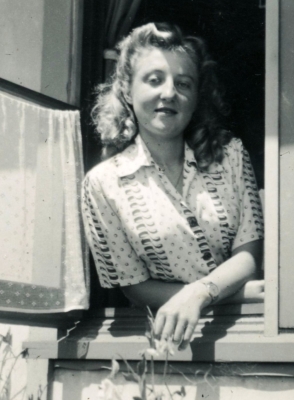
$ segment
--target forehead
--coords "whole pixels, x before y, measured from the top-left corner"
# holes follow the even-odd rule
[[[189,75],[194,78],[197,74],[196,66],[189,55],[184,51],[177,50],[173,51],[167,50],[163,50],[156,48],[152,48],[148,49],[144,49],[139,52],[133,61],[132,66],[134,75],[138,74],[142,74],[150,72],[154,70],[165,71],[170,71],[174,74]]]

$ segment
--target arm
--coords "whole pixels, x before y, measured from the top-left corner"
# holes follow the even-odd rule
[[[157,313],[155,323],[156,334],[161,338],[165,339],[173,335],[174,341],[181,344],[181,349],[187,346],[197,324],[202,309],[206,306],[210,304],[211,300],[206,287],[201,282],[202,280],[210,281],[216,284],[220,290],[219,301],[220,301],[234,294],[247,282],[255,278],[257,266],[261,261],[262,251],[262,241],[258,240],[240,246],[234,250],[232,257],[217,268],[207,277],[195,282],[186,285],[178,283],[166,283],[159,281],[149,280],[141,284],[123,288],[124,294],[137,304],[143,305],[147,305],[153,308],[160,307]]]
[[[255,301],[252,291],[246,290],[246,283],[256,278],[256,265],[260,265],[262,254],[262,241],[258,240],[239,247],[234,251],[232,257],[211,273],[208,278],[202,278],[217,284],[220,290],[220,294],[218,302],[224,303],[225,301],[230,302]],[[142,283],[135,285],[121,287],[123,292],[130,301],[136,305],[141,307],[148,306],[151,308],[157,309],[164,305],[170,298],[178,293],[188,285],[178,282],[167,282],[150,279]],[[246,269],[247,263],[252,266],[252,271]],[[245,268],[244,273],[237,270]],[[233,265],[238,262],[238,269]],[[189,284],[194,285],[202,280]],[[224,284],[220,282],[223,280],[227,282]],[[236,257],[239,253],[243,253],[237,257]]]

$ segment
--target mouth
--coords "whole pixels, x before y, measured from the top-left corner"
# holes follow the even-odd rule
[[[176,115],[177,113],[177,111],[171,108],[167,107],[160,107],[156,109],[155,110],[156,113],[161,113],[167,115]]]

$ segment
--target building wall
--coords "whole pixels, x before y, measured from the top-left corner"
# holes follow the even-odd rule
[[[25,392],[27,383],[27,362],[20,354],[22,351],[22,341],[28,339],[29,329],[27,326],[20,326],[4,324],[0,324],[0,368],[1,372],[0,377],[0,398],[4,400],[12,398],[21,399]]]
[[[0,400],[22,400],[26,399],[35,400],[46,400],[49,380],[49,361],[45,359],[29,358],[29,354],[23,346],[23,343],[29,340],[37,340],[45,335],[48,339],[57,340],[57,328],[52,328],[34,327],[32,328],[27,325],[0,323]]]
[[[4,79],[70,104],[79,105],[82,28],[82,0],[0,0],[0,78]]]
[[[174,374],[167,379],[168,386],[171,393],[181,390],[181,385],[184,385],[186,393],[185,400],[201,400],[205,399],[214,400],[257,400],[292,400],[294,397],[294,378],[276,377],[254,376],[243,377],[219,376],[188,375],[187,376],[193,384],[188,383],[186,379],[182,376]],[[111,390],[110,385],[105,384],[101,386],[101,382],[107,377],[110,371],[81,371],[57,369],[54,375],[54,381],[52,387],[52,392],[49,400],[71,399],[72,400],[103,400],[108,398],[105,394],[109,390],[108,394],[112,393],[109,398],[119,400]],[[121,400],[131,400],[135,396],[139,396],[138,386],[133,383],[126,382],[122,376],[115,380]],[[167,393],[162,377],[157,375],[155,378],[156,388],[157,391]],[[180,395],[176,395],[174,399],[180,399]]]

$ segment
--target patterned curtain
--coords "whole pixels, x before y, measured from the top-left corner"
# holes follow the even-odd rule
[[[80,215],[80,185],[83,178],[83,167],[79,112],[53,110],[36,105],[7,94],[0,92],[0,245],[1,249],[0,274],[0,310],[5,311],[40,313],[51,313],[88,308],[88,269],[85,244]]]

